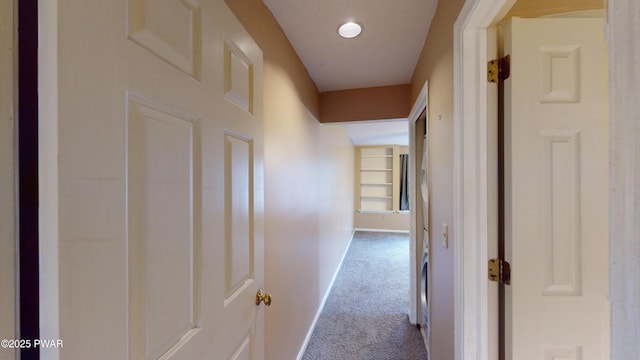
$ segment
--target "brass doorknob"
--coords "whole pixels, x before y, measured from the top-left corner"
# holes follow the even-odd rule
[[[266,306],[270,306],[271,304],[272,299],[270,294],[265,292],[264,294],[260,288],[257,292],[255,301],[256,305],[260,305],[262,301]]]

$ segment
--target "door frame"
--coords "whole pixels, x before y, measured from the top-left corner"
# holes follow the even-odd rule
[[[422,231],[418,231],[422,224],[422,220],[418,218],[417,204],[422,203],[417,194],[418,185],[412,180],[409,183],[409,188],[410,204],[414,204],[410,208],[410,242],[410,279],[409,320],[411,324],[419,324],[419,315],[421,312],[421,305],[420,292],[421,284],[422,248],[424,239],[422,239]],[[428,119],[428,81],[425,82],[414,104],[408,117],[409,135],[409,173],[408,175],[410,179],[416,179],[416,170],[418,165],[415,154],[422,149],[416,149],[415,139],[416,133],[416,121],[419,119],[422,112],[426,112]]]
[[[467,0],[454,26],[454,239],[455,359],[489,360],[491,350],[497,342],[497,330],[491,327],[495,322],[493,312],[497,305],[497,297],[491,297],[486,265],[489,258],[491,224],[490,175],[492,171],[489,154],[493,145],[487,130],[491,127],[487,106],[490,93],[486,84],[486,70],[489,29],[501,19],[516,0]],[[610,125],[610,185],[609,217],[611,221],[609,232],[610,251],[611,352],[612,358],[632,358],[640,353],[640,344],[628,340],[640,337],[640,331],[631,320],[640,317],[640,294],[630,295],[630,288],[638,288],[637,273],[640,263],[637,241],[640,235],[639,180],[636,174],[640,171],[640,154],[630,150],[640,148],[640,127],[635,125],[640,108],[639,80],[640,76],[640,52],[629,52],[624,49],[640,40],[639,30],[640,7],[631,0],[608,0],[605,18],[605,28],[609,49]],[[624,201],[630,197],[637,201]]]
[[[495,230],[495,207],[491,199],[495,178],[491,173],[496,171],[491,152],[496,148],[496,138],[488,136],[494,125],[489,117],[488,98],[496,98],[487,85],[486,76],[490,38],[495,38],[495,33],[488,30],[503,17],[516,0],[467,0],[454,26],[454,240],[454,344],[456,360],[467,359],[490,360],[495,353],[498,341],[497,318],[497,285],[488,282],[487,263],[491,255],[497,254],[497,240],[492,235]]]
[[[39,260],[40,279],[39,283],[40,337],[44,339],[60,339],[59,284],[59,262],[58,258],[59,240],[59,231],[58,200],[59,196],[58,147],[58,17],[58,1],[39,1],[38,6],[38,37],[39,41],[38,54],[38,91],[39,95],[38,110],[39,114],[38,123],[38,140],[39,152],[38,156],[39,188],[39,251],[40,255]],[[41,349],[40,358],[44,360],[56,360],[60,358],[60,349],[55,347]]]
[[[18,121],[19,107],[30,103],[25,89],[18,86],[20,78],[18,73],[20,61],[19,36],[29,32],[29,28],[23,33],[18,32],[19,15],[18,10],[18,0],[10,0],[0,3],[0,32],[2,48],[0,55],[0,115],[0,202],[2,218],[0,222],[0,293],[2,293],[0,304],[0,334],[2,339],[19,339],[23,330],[21,325],[26,324],[28,334],[32,330],[27,327],[34,324],[33,318],[19,316],[21,298],[19,296],[19,276],[24,275],[26,279],[34,273],[27,271],[23,275],[19,270],[19,265],[29,263],[26,254],[20,253],[21,239],[18,229],[20,217],[18,211],[28,211],[18,206],[20,178],[21,171],[26,170],[27,166],[18,159],[20,142],[18,141],[20,121]],[[2,348],[0,352],[0,358],[18,358],[20,349]],[[18,97],[20,90],[25,91],[26,99]],[[23,57],[29,60],[28,51],[23,48]],[[25,256],[25,260],[21,262],[20,255]],[[22,177],[23,182],[29,177]],[[28,233],[23,238],[28,239]],[[25,182],[27,189],[29,184]]]

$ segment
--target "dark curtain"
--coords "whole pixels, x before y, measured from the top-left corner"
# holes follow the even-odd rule
[[[408,177],[409,179],[408,172],[408,154],[401,154],[400,157],[400,199],[399,210],[409,210],[409,186]]]

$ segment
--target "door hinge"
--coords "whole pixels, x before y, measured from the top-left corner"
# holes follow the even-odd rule
[[[488,82],[495,83],[503,82],[505,80],[510,76],[510,56],[508,55],[502,58],[494,60],[488,62],[487,76]]]
[[[510,264],[502,259],[490,259],[488,263],[488,274],[489,280],[508,285],[510,285]]]

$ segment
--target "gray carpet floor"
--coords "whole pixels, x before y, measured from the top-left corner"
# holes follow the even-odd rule
[[[353,240],[309,342],[302,360],[420,360],[427,359],[425,347],[420,331],[408,322],[409,294],[409,234],[366,232],[357,232]]]

